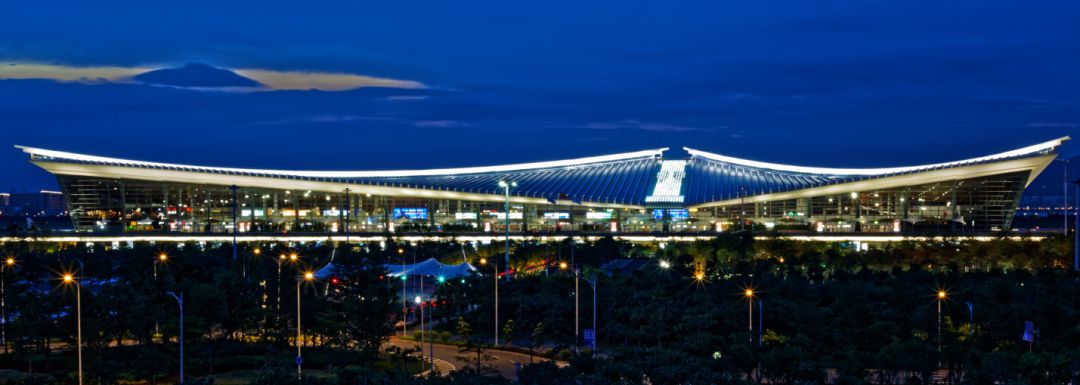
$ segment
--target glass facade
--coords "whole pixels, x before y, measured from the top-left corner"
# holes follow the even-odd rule
[[[759,202],[695,210],[694,216],[700,222],[711,221],[724,228],[739,226],[743,217],[747,222],[770,229],[815,232],[968,232],[1000,231],[1008,229],[1019,199],[1030,173],[1026,171],[993,176],[879,190],[864,191],[767,202]]]
[[[238,186],[235,192],[227,186],[59,175],[58,179],[69,204],[70,213],[77,231],[105,233],[228,233],[235,229],[241,233],[345,233],[381,233],[465,233],[504,232],[507,217],[502,202],[412,198],[339,192],[302,191]],[[986,232],[1007,229],[1030,172],[1025,171],[992,176],[871,191],[865,191],[774,201],[752,202],[723,206],[692,208],[669,204],[644,208],[618,208],[588,207],[578,204],[511,204],[509,216],[511,233],[590,232],[652,233],[656,232],[701,233],[756,228],[801,232]]]

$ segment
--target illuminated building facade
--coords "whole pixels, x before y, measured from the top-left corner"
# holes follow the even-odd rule
[[[967,160],[919,166],[884,168],[818,168],[751,161],[687,148],[689,159],[665,159],[667,148],[576,159],[484,167],[397,171],[283,171],[194,166],[126,160],[19,146],[34,163],[57,176],[77,231],[107,233],[141,232],[146,233],[287,233],[427,233],[442,234],[503,232],[508,214],[511,233],[587,232],[592,233],[709,233],[746,229],[806,232],[918,233],[922,232],[983,233],[1008,229],[1023,189],[1055,158],[1066,137],[1014,150]],[[508,194],[499,181],[517,182]],[[510,203],[509,214],[504,207],[506,198]]]

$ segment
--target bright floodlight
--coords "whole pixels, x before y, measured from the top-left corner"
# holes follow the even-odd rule
[[[162,261],[166,261],[168,258],[167,254],[163,253],[162,252],[159,256],[159,260]]]
[[[754,291],[751,289],[746,289],[745,292],[744,292],[747,297],[751,297],[754,295]]]
[[[501,180],[498,182],[498,186],[504,188],[508,186],[508,185],[506,181]]]
[[[485,258],[481,258],[479,262],[483,265],[487,263],[487,259]]]
[[[258,248],[255,248],[253,251],[253,252],[255,255],[259,255],[261,252],[262,251]]]
[[[304,275],[304,279],[306,280],[310,280],[314,279],[314,274],[311,272],[306,272]]]
[[[671,267],[671,263],[665,260],[661,260],[658,265],[662,268],[667,269]]]
[[[695,273],[694,278],[696,280],[701,281],[703,280],[705,276],[704,273],[698,272],[699,273]]]
[[[415,303],[417,304],[421,304],[422,302],[421,298],[420,296],[416,296],[414,299]]]
[[[438,275],[437,280],[440,283],[444,283],[445,281],[445,277],[443,276],[439,276]]]
[[[64,282],[73,282],[74,280],[74,279],[73,275],[69,274],[64,274],[62,278]]]
[[[10,266],[15,264],[15,259],[10,257],[6,259],[5,263]]]
[[[942,299],[946,298],[947,294],[945,291],[941,290],[940,289],[937,293],[937,297],[940,299]]]
[[[565,262],[560,262],[559,267],[564,270],[568,268],[568,264]]]
[[[294,261],[298,259],[298,255],[295,253],[293,253],[289,256],[290,260],[294,260]]]

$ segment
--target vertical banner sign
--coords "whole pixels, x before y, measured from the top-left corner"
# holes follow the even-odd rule
[[[1033,322],[1029,321],[1025,321],[1024,326],[1024,330],[1022,340],[1028,342],[1033,342],[1035,338],[1035,332]]]

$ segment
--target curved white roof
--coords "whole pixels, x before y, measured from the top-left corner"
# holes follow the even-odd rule
[[[256,173],[303,177],[328,178],[400,177],[431,176],[518,171],[543,168],[566,167],[588,164],[646,157],[659,157],[669,148],[664,148],[581,158],[551,161],[489,166],[436,169],[414,170],[360,171],[306,171],[226,168],[152,162],[97,156],[17,145],[15,147],[30,155],[88,162],[103,162],[142,167],[176,167],[235,173]]]
[[[756,161],[716,154],[684,147],[690,155],[723,162],[750,167],[807,174],[815,174],[853,176],[863,176],[897,174],[946,167],[950,167],[1022,156],[1054,149],[1072,138],[1066,136],[1057,139],[1013,150],[986,156],[950,162],[915,166],[880,168],[831,168],[789,165]]]

